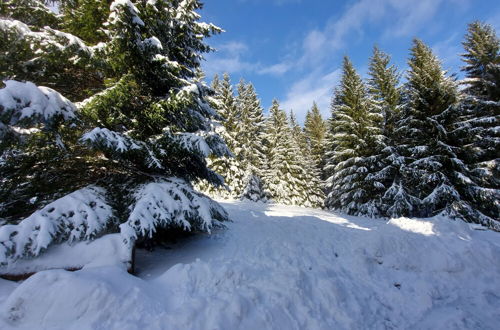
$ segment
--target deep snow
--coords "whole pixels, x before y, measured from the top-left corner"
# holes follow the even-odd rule
[[[191,238],[173,245],[171,249],[157,249],[153,254],[138,251],[138,278],[127,274],[124,269],[116,266],[87,267],[77,272],[54,270],[39,273],[19,284],[0,279],[0,328],[113,329],[392,329],[498,329],[500,322],[500,233],[475,230],[464,223],[438,217],[424,220],[411,219],[375,220],[345,216],[313,209],[245,202],[223,202],[234,222],[227,224],[227,229]]]

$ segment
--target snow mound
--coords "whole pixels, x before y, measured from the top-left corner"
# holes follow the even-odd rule
[[[77,269],[85,267],[94,267],[116,265],[128,270],[131,259],[131,250],[126,247],[120,234],[109,234],[92,241],[84,241],[71,245],[66,242],[59,244],[50,246],[45,253],[34,259],[20,259],[3,267],[0,267],[0,275],[7,274],[11,275],[26,274],[37,272],[50,269]]]
[[[138,261],[139,279],[116,267],[86,268],[78,272],[48,271],[37,274],[15,288],[11,286],[0,292],[12,291],[0,308],[0,327],[77,329],[86,328],[121,329],[376,329],[497,329],[500,320],[500,242],[497,232],[472,230],[467,224],[440,217],[425,220],[415,219],[373,220],[304,208],[234,201],[223,203],[233,221],[227,224],[228,230],[218,231],[209,236],[198,236],[166,250],[159,250]]]

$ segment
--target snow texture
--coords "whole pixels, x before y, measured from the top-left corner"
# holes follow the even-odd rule
[[[0,280],[0,296],[7,297],[0,306],[0,328],[32,329],[36,328],[71,329],[383,329],[497,329],[500,319],[500,243],[498,232],[474,230],[465,223],[440,217],[425,220],[400,218],[389,221],[350,217],[313,209],[244,202],[225,202],[225,206],[233,220],[227,230],[217,231],[209,236],[198,236],[153,253],[137,251],[139,279],[116,267],[89,267],[77,272],[54,270],[38,273],[19,285]]]
[[[10,125],[14,125],[18,122],[26,118],[31,120],[36,119],[47,121],[54,117],[60,116],[66,120],[75,118],[76,107],[67,99],[57,92],[47,87],[37,86],[31,82],[22,82],[11,80],[4,81],[6,87],[0,90],[0,114],[5,113],[12,112],[10,121]]]
[[[7,274],[11,275],[32,273],[50,269],[77,269],[87,267],[109,266],[111,265],[120,266],[126,270],[130,266],[129,263],[131,259],[131,250],[124,244],[120,234],[109,234],[92,241],[83,241],[72,245],[66,242],[59,244],[50,246],[45,253],[34,259],[20,259],[6,266],[0,268],[0,274]]]
[[[22,257],[34,257],[38,255],[54,242],[67,241],[71,243],[75,241],[92,239],[105,230],[112,215],[111,207],[106,202],[104,189],[96,186],[90,186],[73,192],[47,205],[16,225],[7,224],[0,227],[0,266],[10,263]]]

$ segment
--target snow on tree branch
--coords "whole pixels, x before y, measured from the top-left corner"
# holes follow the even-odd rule
[[[227,213],[220,205],[204,195],[195,191],[191,186],[181,179],[173,178],[169,179],[145,184],[134,194],[135,199],[135,203],[131,208],[131,212],[127,222],[120,226],[121,232],[126,242],[130,243],[138,237],[151,237],[158,227],[164,227],[175,226],[183,228],[185,230],[199,230],[210,232],[211,228],[221,226],[218,220],[223,220],[227,219]]]
[[[16,225],[7,224],[0,227],[0,266],[22,257],[33,257],[38,255],[53,242],[88,240],[94,238],[105,230],[112,216],[112,210],[105,198],[106,190],[95,186],[88,186],[67,195],[47,205]]]
[[[61,116],[66,120],[75,118],[76,107],[62,95],[50,88],[36,85],[30,82],[22,82],[11,80],[4,81],[6,87],[0,90],[0,110],[2,113],[13,112],[11,117],[10,124],[14,124],[26,118],[39,118],[47,121],[56,116]]]

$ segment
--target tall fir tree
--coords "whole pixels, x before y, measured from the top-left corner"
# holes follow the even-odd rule
[[[88,46],[93,43],[57,29],[58,25],[40,27],[28,25],[11,16],[0,20],[0,32],[10,37],[2,45],[2,57],[10,58],[9,54],[23,46],[16,63],[9,62],[1,67],[3,77],[30,80],[60,88],[78,100],[91,92],[92,96],[76,106],[53,89],[7,79],[5,88],[0,89],[1,99],[0,133],[4,138],[0,147],[0,201],[0,217],[6,218],[10,224],[0,227],[0,264],[24,256],[36,256],[55,241],[90,239],[108,232],[120,231],[127,245],[161,230],[176,227],[184,229],[209,231],[227,217],[226,212],[216,203],[193,189],[190,182],[201,178],[218,185],[222,183],[221,178],[208,168],[205,158],[212,154],[222,156],[230,153],[222,139],[212,130],[218,117],[207,101],[212,91],[198,79],[202,55],[212,50],[203,40],[221,29],[199,21],[202,4],[198,0],[182,1],[164,0],[152,2],[118,0],[111,3],[107,19],[102,25],[106,37],[102,43],[93,48]],[[81,74],[80,66],[98,75],[103,82],[98,93],[88,85],[75,79],[69,89],[65,85],[75,72]],[[30,72],[34,52],[40,60]],[[16,1],[9,8],[16,8]]]
[[[397,124],[396,133],[400,142],[399,150],[404,159],[401,169],[403,190],[412,196],[407,208],[401,210],[401,215],[420,216],[426,217],[435,215],[442,211],[448,211],[454,203],[460,200],[460,195],[454,184],[453,176],[459,164],[455,151],[450,144],[449,128],[453,117],[453,110],[458,100],[457,84],[444,72],[438,59],[422,41],[415,39],[411,51],[411,56],[408,63],[410,68],[407,74],[406,92],[408,99],[403,111],[402,117]]]
[[[295,159],[300,165],[302,171],[297,173],[301,184],[302,195],[303,197],[300,206],[313,207],[321,207],[324,201],[323,184],[321,180],[321,174],[317,167],[309,142],[303,130],[298,123],[294,114],[291,110],[289,123],[292,131],[292,136],[294,147],[298,148]]]
[[[325,169],[329,175],[327,182],[327,197],[325,203],[326,208],[337,209],[355,215],[378,215],[378,208],[372,197],[382,187],[377,183],[373,184],[367,181],[367,176],[378,168],[377,159],[373,157],[374,151],[380,149],[379,145],[382,139],[380,125],[382,119],[380,114],[368,96],[367,89],[362,80],[355,70],[350,60],[345,56],[343,63],[343,75],[339,86],[336,90],[332,102],[332,116],[329,123],[330,128],[328,157]]]
[[[225,187],[221,187],[215,186],[206,181],[200,182],[198,186],[203,191],[214,197],[227,198],[240,198],[245,188],[247,181],[247,177],[244,161],[244,151],[239,140],[241,116],[241,112],[234,95],[234,89],[229,74],[225,73],[221,82],[216,74],[212,82],[212,87],[215,91],[215,95],[212,99],[213,105],[221,117],[223,126],[219,131],[220,134],[226,142],[232,154],[224,157],[210,157],[208,161],[209,167],[224,178]]]
[[[327,124],[322,117],[319,109],[316,103],[314,102],[312,107],[306,114],[304,125],[304,132],[306,136],[311,153],[317,169],[321,175],[322,180],[326,179],[323,170],[326,161],[325,156],[325,148],[327,129]]]
[[[382,51],[377,47],[374,47],[373,54],[370,59],[368,84],[369,94],[372,100],[374,108],[383,115],[382,128],[383,142],[380,146],[382,148],[375,151],[374,159],[376,158],[378,165],[376,170],[367,177],[371,184],[379,186],[378,194],[371,196],[379,206],[379,213],[388,217],[397,216],[408,211],[413,206],[413,198],[405,190],[401,183],[402,177],[400,170],[403,163],[403,158],[400,154],[398,149],[399,141],[395,133],[396,123],[400,116],[402,105],[402,94],[399,86],[400,74],[395,66],[390,64],[390,56]]]
[[[263,173],[264,185],[271,199],[278,203],[293,205],[299,205],[304,201],[304,197],[301,185],[300,175],[302,171],[301,165],[296,158],[299,152],[298,147],[293,142],[292,134],[285,111],[281,109],[277,100],[273,100],[269,116],[266,120],[263,136],[264,147],[264,151],[266,159],[266,166]]]
[[[267,197],[263,187],[262,177],[263,173],[264,156],[261,135],[262,137],[264,121],[263,112],[260,101],[252,84],[246,84],[242,78],[237,87],[237,96],[236,101],[240,116],[239,129],[239,133],[237,139],[241,148],[241,153],[242,163],[246,172],[245,175],[245,188],[240,198],[256,201],[266,201]]]
[[[459,158],[463,161],[465,169],[461,171],[457,183],[462,189],[462,198],[468,201],[469,205],[460,205],[456,211],[468,221],[480,223],[500,231],[500,161],[498,152],[500,144],[500,42],[492,26],[479,22],[474,22],[469,25],[463,44],[465,52],[462,56],[465,65],[463,69],[466,77],[462,83],[465,87],[463,90],[464,96],[458,110],[457,119],[452,132],[452,136],[458,151]]]

